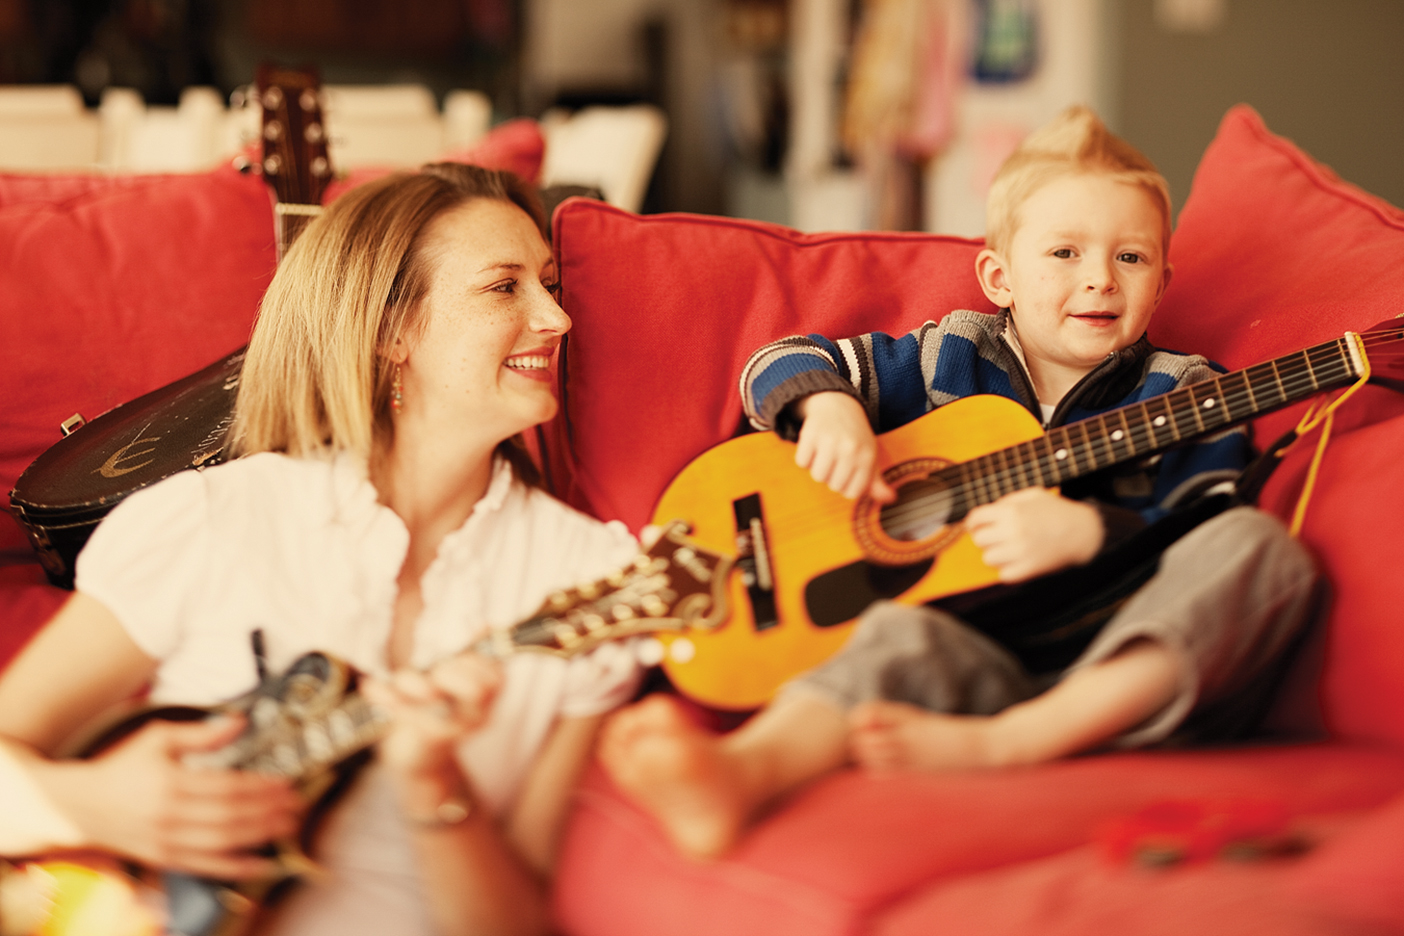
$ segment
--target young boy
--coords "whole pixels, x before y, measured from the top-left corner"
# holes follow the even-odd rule
[[[655,696],[614,716],[601,741],[601,759],[618,786],[656,817],[679,850],[702,858],[724,853],[765,805],[810,780],[852,762],[871,769],[965,769],[1037,763],[1101,747],[1137,747],[1179,736],[1201,739],[1239,734],[1262,708],[1281,661],[1312,609],[1315,575],[1307,554],[1273,518],[1250,508],[1234,508],[1200,525],[1171,545],[1145,582],[1106,619],[1049,656],[1056,635],[1046,628],[1024,644],[1005,639],[1027,623],[1021,618],[981,632],[935,608],[878,604],[864,614],[843,652],[783,688],[768,708],[725,737],[698,730],[668,698]],[[844,494],[890,501],[895,494],[877,473],[875,436],[941,404],[977,393],[997,393],[1024,404],[1052,427],[1214,376],[1205,359],[1155,350],[1143,335],[1169,281],[1170,202],[1165,182],[1143,155],[1115,136],[1086,108],[1073,108],[1028,139],[1001,169],[988,195],[986,248],[977,255],[975,273],[1000,315],[958,311],[896,339],[876,333],[834,343],[816,336],[786,339],[756,351],[741,378],[748,413],[757,427],[798,435],[796,459],[817,480]],[[1026,489],[969,512],[965,528],[1002,581],[1013,584],[1085,564],[1243,467],[1249,453],[1242,430],[1220,434],[1125,471],[1095,473],[1075,490]]]

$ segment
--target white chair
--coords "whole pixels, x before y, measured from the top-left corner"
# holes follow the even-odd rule
[[[368,166],[409,167],[432,161],[444,148],[444,129],[433,93],[422,84],[366,86],[330,85],[323,87],[323,108],[329,139],[329,158],[338,171]]]
[[[97,117],[86,110],[78,90],[71,86],[0,86],[0,169],[24,171],[59,171],[92,170],[99,162],[99,123]]]
[[[541,119],[546,148],[542,173],[542,185],[580,185],[598,187],[609,203],[630,211],[639,211],[667,132],[667,119],[658,108],[643,104],[620,107],[588,107],[572,114],[549,110]]]
[[[183,90],[178,107],[146,107],[138,91],[122,88],[109,88],[104,91],[99,108],[101,130],[101,166],[111,172],[142,173],[199,171],[215,165],[227,156],[224,127],[226,111],[219,92],[211,87],[192,87]]]
[[[453,90],[445,96],[443,108],[443,151],[450,152],[470,146],[487,134],[492,124],[493,109],[490,99],[482,92],[462,90]]]

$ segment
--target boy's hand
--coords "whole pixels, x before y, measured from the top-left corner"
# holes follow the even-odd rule
[[[1065,498],[1052,489],[1031,488],[1009,494],[993,503],[977,507],[967,515],[965,523],[973,541],[982,551],[984,561],[998,571],[1000,580],[1007,583],[1020,582],[1090,560],[1101,548],[1105,533],[1100,514],[1090,505]]]
[[[814,479],[847,498],[854,499],[866,492],[878,503],[889,503],[895,499],[895,493],[876,470],[877,456],[876,440],[862,405],[852,397],[840,392],[828,391],[811,395],[797,403],[797,413],[803,419],[795,459],[800,467],[808,469]]]

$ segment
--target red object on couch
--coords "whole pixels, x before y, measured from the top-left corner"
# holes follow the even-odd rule
[[[825,779],[780,806],[723,861],[700,863],[675,856],[652,822],[616,793],[598,771],[588,778],[564,843],[555,898],[560,926],[574,936],[685,934],[1171,933],[1318,932],[1382,920],[1381,895],[1390,887],[1404,908],[1404,863],[1398,852],[1361,887],[1351,873],[1365,865],[1378,808],[1404,791],[1404,599],[1392,526],[1404,518],[1397,466],[1404,461],[1404,397],[1371,387],[1340,411],[1303,532],[1334,585],[1322,645],[1305,654],[1275,721],[1286,729],[1326,725],[1326,736],[1314,742],[1196,752],[1159,751],[1086,757],[1019,771],[877,777],[850,770]],[[764,341],[805,330],[834,335],[877,329],[900,333],[957,307],[988,309],[971,273],[979,243],[939,237],[883,234],[803,235],[764,224],[684,216],[634,217],[593,203],[563,205],[555,220],[566,308],[575,321],[568,354],[566,417],[553,427],[554,470],[572,504],[639,527],[674,471],[732,433],[741,415],[735,382],[742,360]],[[1158,344],[1198,351],[1239,368],[1376,324],[1404,310],[1404,212],[1340,181],[1240,106],[1227,115],[1199,170],[1170,249],[1176,273],[1150,331]],[[1281,857],[1244,867],[1218,860],[1155,871],[1102,859],[1099,830],[1172,801],[1210,806],[1228,800],[1267,802],[1284,811],[1289,828],[1332,829],[1322,817],[1353,812],[1343,831],[1300,858]],[[1285,518],[1294,508],[1311,445],[1290,454],[1264,494],[1263,506]],[[1302,406],[1261,419],[1257,437],[1265,444],[1296,422]]]

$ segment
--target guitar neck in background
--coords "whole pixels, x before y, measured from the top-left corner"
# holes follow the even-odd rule
[[[332,176],[320,98],[320,82],[315,69],[291,69],[266,64],[259,66],[256,82],[258,99],[263,112],[262,126],[263,156],[260,166],[265,179],[275,193],[275,226],[278,260],[281,260],[306,225],[321,212],[321,198]]]
[[[951,520],[959,519],[976,506],[993,502],[1014,491],[1036,486],[1051,487],[1099,470],[1167,450],[1183,442],[1235,426],[1325,390],[1336,388],[1358,379],[1364,368],[1352,336],[1348,335],[1273,360],[1201,382],[1147,400],[1047,431],[1042,437],[937,471],[930,479],[951,492]]]

